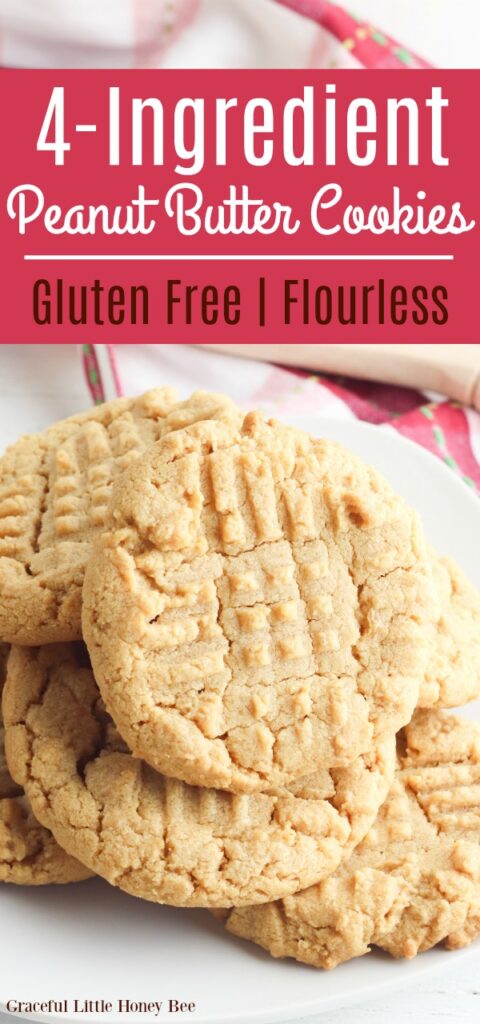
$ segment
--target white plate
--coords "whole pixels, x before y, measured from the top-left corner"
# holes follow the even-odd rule
[[[193,1021],[197,1024],[263,1024],[291,1020],[373,998],[393,989],[404,988],[426,972],[437,969],[454,972],[460,958],[473,951],[454,953],[434,950],[410,962],[396,961],[378,952],[325,973],[290,961],[275,961],[258,948],[229,936],[207,912],[175,910],[135,900],[97,879],[80,885],[36,890],[4,886],[0,893],[1,946],[0,957],[0,1007],[4,1009],[8,999],[27,1000],[68,999],[70,1008],[66,1014],[34,1015],[33,1019],[122,1024],[150,1024],[155,1021]],[[355,422],[334,422],[310,415],[290,421],[313,432],[338,439],[376,466],[421,514],[430,540],[443,552],[454,556],[480,588],[478,548],[480,505],[476,496],[437,458],[392,431]],[[116,1002],[119,998],[133,1001],[163,1001],[162,1014],[118,1013]],[[73,999],[107,1000],[115,1004],[111,1013],[72,1013]],[[195,1013],[168,1013],[166,1003],[170,999],[195,1003]],[[463,713],[480,718],[478,704]]]

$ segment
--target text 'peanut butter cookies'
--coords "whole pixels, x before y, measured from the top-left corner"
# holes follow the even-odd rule
[[[433,628],[431,654],[427,661],[425,677],[420,689],[419,706],[425,708],[449,708],[463,705],[480,697],[480,592],[471,584],[462,571],[451,559],[438,557],[432,551],[433,580],[439,603],[439,617]]]
[[[119,399],[55,424],[42,434],[22,438],[8,449],[0,461],[0,640],[23,644],[33,644],[81,638],[81,592],[85,567],[93,538],[103,528],[112,482],[139,454],[166,433],[199,419],[217,415],[240,417],[235,407],[226,397],[197,393],[185,402],[178,402],[175,392],[167,388],[157,388],[136,399]]]
[[[382,737],[391,736],[409,720],[416,704],[427,652],[425,623],[431,618],[431,592],[425,567],[423,538],[415,515],[377,473],[336,443],[315,440],[302,432],[249,413],[241,429],[217,422],[202,423],[178,432],[158,443],[123,478],[113,495],[111,523],[95,550],[85,580],[83,630],[103,699],[130,749],[164,774],[195,784],[245,792],[288,783],[303,774],[349,762]]]
[[[226,927],[235,934],[258,943],[277,957],[292,957],[307,964],[328,968],[368,952],[371,945],[378,945],[396,957],[412,957],[443,941],[449,949],[468,944],[480,934],[480,725],[439,711],[419,711],[399,739],[399,762],[393,787],[369,834],[345,865],[326,881],[292,897],[270,905],[234,910],[227,916]]]
[[[49,831],[41,826],[34,817],[22,790],[12,779],[5,761],[3,720],[0,712],[0,881],[24,885],[39,885],[64,883],[80,881],[90,876],[90,871],[60,848]],[[0,645],[0,699],[4,685],[8,650],[7,645]]]
[[[295,892],[308,881],[328,875],[367,832],[392,782],[394,767],[394,741],[389,741],[348,767],[299,780],[292,789],[244,796],[197,788],[161,776],[129,753],[105,711],[91,670],[85,666],[86,650],[79,644],[12,649],[4,702],[7,754],[18,784],[24,785],[34,812],[68,851],[112,883],[138,897],[176,905],[214,907],[265,901],[277,895]]]

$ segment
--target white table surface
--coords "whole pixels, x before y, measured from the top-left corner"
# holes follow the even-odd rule
[[[81,410],[89,404],[88,392],[81,372],[79,355],[76,346],[0,346],[0,444],[11,443],[19,434],[38,430],[53,420]],[[451,1024],[480,1024],[480,943],[476,951],[456,963],[453,970],[449,965],[449,956],[445,952],[445,970],[438,974],[432,974],[408,989],[374,1002],[349,1009],[331,1012],[305,1020],[305,1024]],[[0,1016],[1,1024],[18,1018]],[[161,382],[169,385],[172,380],[166,379]]]

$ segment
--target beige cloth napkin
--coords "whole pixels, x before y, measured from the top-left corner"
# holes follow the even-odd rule
[[[228,344],[201,346],[230,354],[298,366],[310,369],[415,388],[433,390],[480,410],[480,345],[428,345],[360,344],[356,345],[284,344],[244,345]]]

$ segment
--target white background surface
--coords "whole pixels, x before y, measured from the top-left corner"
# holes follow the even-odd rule
[[[50,421],[79,410],[88,404],[88,395],[79,367],[79,358],[75,347],[53,346],[19,347],[1,346],[0,351],[0,437],[11,442],[20,433],[39,429]],[[362,1006],[331,1012],[308,1019],[305,1024],[477,1024],[480,1020],[480,950],[477,954],[456,963],[453,970],[449,965],[449,955],[445,953],[445,970],[415,983],[404,991]],[[182,352],[180,355],[172,345],[162,369],[162,381],[152,379],[151,383],[178,383],[183,373],[188,384],[187,372],[196,367],[196,374],[208,354]],[[224,386],[235,398],[235,382],[233,377],[224,381]],[[0,971],[1,967],[1,945],[9,939],[0,929]],[[219,388],[221,382],[216,378],[211,386]]]
[[[480,0],[353,0],[349,0],[345,5],[356,12],[369,18],[379,27],[385,29],[399,41],[412,48],[440,67],[480,67]]]

